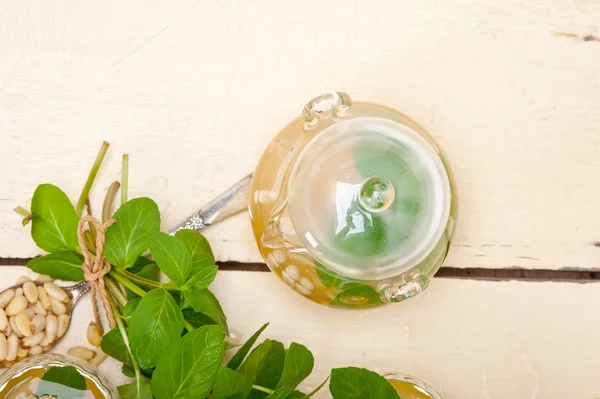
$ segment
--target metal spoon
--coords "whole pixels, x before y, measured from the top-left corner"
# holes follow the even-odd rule
[[[177,227],[169,231],[168,234],[173,235],[178,231],[184,229],[189,229],[199,231],[209,226],[243,211],[247,209],[249,196],[249,189],[253,174],[249,174],[236,183],[204,207],[189,217],[181,224]],[[91,282],[84,281],[72,286],[64,287],[58,287],[66,292],[69,297],[69,301],[64,303],[67,308],[67,313],[70,317],[72,310],[81,297],[91,289]],[[17,361],[23,360],[28,357],[17,358],[15,361],[7,361],[1,358],[2,354],[2,340],[0,337],[0,359],[4,367],[9,367]],[[48,351],[62,339],[63,335],[45,347],[44,352]],[[8,288],[0,292],[0,298],[7,290],[20,288],[24,284],[20,284]],[[38,286],[43,286],[45,283],[32,281]],[[148,255],[147,251],[144,255]],[[1,330],[0,334],[4,334]]]

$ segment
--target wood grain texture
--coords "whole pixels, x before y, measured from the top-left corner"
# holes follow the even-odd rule
[[[591,1],[509,0],[469,0],[465,2],[366,0],[344,1],[220,1],[172,0],[81,2],[69,0],[58,3],[0,0],[0,257],[30,257],[39,253],[11,210],[18,205],[26,205],[39,182],[56,182],[75,200],[102,139],[113,144],[93,193],[95,210],[110,182],[119,178],[120,153],[131,153],[130,197],[145,195],[157,199],[164,214],[163,228],[172,227],[253,168],[266,144],[311,98],[326,91],[344,90],[357,99],[375,101],[399,109],[419,122],[437,138],[454,167],[460,199],[460,218],[454,247],[446,264],[455,267],[600,269],[600,249],[592,244],[600,238],[600,213],[598,208],[600,161],[600,42],[583,39],[596,31],[600,15],[600,3]],[[220,260],[260,261],[245,214],[206,231]]]
[[[223,305],[235,342],[243,342],[266,321],[272,322],[262,338],[278,339],[288,345],[294,341],[305,344],[315,355],[315,371],[302,387],[314,387],[325,378],[331,368],[352,365],[367,367],[382,372],[402,372],[415,375],[429,382],[447,398],[476,399],[588,399],[600,397],[600,383],[595,372],[600,369],[600,346],[596,344],[599,322],[600,284],[460,281],[447,279],[434,279],[430,287],[420,296],[404,303],[363,311],[348,311],[327,308],[310,302],[288,289],[271,274],[252,272],[221,272],[212,288]],[[87,295],[76,308],[73,322],[66,339],[61,341],[56,351],[65,352],[72,345],[90,346],[85,341],[85,329],[93,317]],[[8,286],[28,270],[21,267],[0,267],[2,278],[0,289]],[[118,384],[126,382],[116,361],[107,361],[101,368]],[[322,399],[331,397],[324,392],[315,398]]]

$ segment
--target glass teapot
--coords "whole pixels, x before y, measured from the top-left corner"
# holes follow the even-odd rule
[[[435,142],[422,127],[406,116],[385,106],[363,102],[354,103],[346,93],[334,92],[317,97],[306,105],[301,116],[290,123],[272,140],[258,163],[250,188],[249,209],[253,230],[259,249],[269,268],[298,293],[318,303],[344,307],[368,307],[402,300],[415,296],[428,286],[430,279],[439,268],[447,255],[456,217],[456,204],[454,184],[448,165]]]

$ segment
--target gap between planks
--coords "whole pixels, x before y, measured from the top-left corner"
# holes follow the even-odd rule
[[[443,267],[434,275],[438,278],[447,278],[477,280],[499,281],[514,280],[548,282],[577,282],[581,283],[594,282],[600,282],[600,271],[564,270],[554,270],[513,268],[503,269],[469,268]],[[269,270],[266,264],[262,263],[245,263],[229,261],[230,262],[217,262],[221,270],[234,270],[260,272],[268,272]],[[0,258],[0,266],[16,265],[25,266],[31,258]]]

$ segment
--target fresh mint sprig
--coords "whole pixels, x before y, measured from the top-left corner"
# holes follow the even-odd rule
[[[113,269],[104,277],[108,298],[117,326],[104,335],[100,346],[105,353],[123,363],[122,372],[134,381],[117,388],[122,399],[165,399],[186,398],[237,399],[283,399],[311,397],[327,384],[334,399],[368,398],[385,399],[399,399],[394,389],[382,376],[364,369],[352,368],[334,369],[321,385],[311,392],[302,393],[296,389],[313,371],[315,360],[309,349],[295,341],[287,349],[282,342],[267,339],[255,346],[268,324],[264,325],[238,349],[226,366],[222,365],[224,352],[237,347],[226,341],[228,322],[219,301],[209,289],[218,271],[210,244],[201,234],[190,230],[181,230],[173,237],[159,232],[160,214],[158,206],[149,198],[127,199],[129,157],[123,156],[122,183],[112,182],[102,205],[102,221],[113,218],[117,221],[107,229],[104,252]],[[34,194],[30,212],[20,206],[14,210],[24,218],[23,223],[32,222],[32,237],[38,246],[50,254],[30,260],[28,268],[61,280],[77,281],[83,279],[81,250],[77,241],[77,226],[83,209],[90,215],[89,194],[109,144],[103,143],[75,208],[62,190],[50,184],[39,185]],[[317,264],[320,279],[327,285],[347,284],[339,289],[348,291],[365,289],[358,284],[348,284]],[[96,232],[91,228],[84,233],[86,247],[95,255]],[[120,187],[121,191],[121,206],[112,214],[113,203]],[[54,379],[73,380],[68,369]],[[160,281],[160,271],[171,281]],[[342,293],[337,300],[342,304],[344,299]]]

